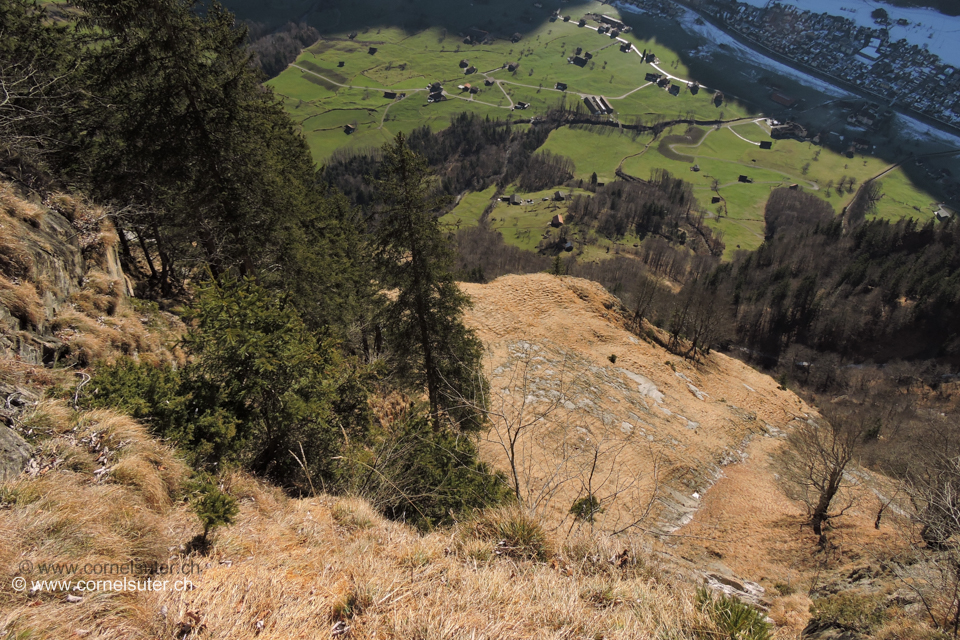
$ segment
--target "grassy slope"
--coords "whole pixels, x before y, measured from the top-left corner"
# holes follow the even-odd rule
[[[0,549],[0,572],[9,585],[14,575],[37,581],[51,577],[22,569],[25,563],[57,562],[90,565],[169,564],[189,572],[150,577],[168,582],[167,590],[116,592],[104,590],[71,593],[79,600],[69,603],[61,590],[19,593],[7,588],[0,595],[0,624],[9,637],[132,639],[183,637],[203,631],[203,637],[283,639],[319,637],[339,623],[350,628],[350,638],[529,638],[543,635],[636,638],[666,633],[677,639],[693,638],[692,626],[702,633],[716,633],[716,627],[694,606],[691,586],[666,575],[637,539],[592,537],[546,538],[526,548],[541,555],[537,561],[494,554],[506,523],[519,521],[526,531],[539,531],[538,526],[511,513],[492,512],[449,530],[423,536],[407,526],[382,519],[366,502],[323,495],[298,501],[244,474],[227,474],[220,480],[224,489],[238,499],[241,507],[236,524],[218,532],[209,557],[176,551],[202,529],[184,499],[189,472],[169,448],[150,438],[140,424],[111,411],[75,412],[60,403],[38,405],[24,420],[42,434],[38,443],[48,460],[66,456],[44,475],[5,484],[0,524],[8,543]],[[105,579],[69,570],[52,578],[67,580]],[[101,479],[94,475],[102,451],[112,467]],[[117,574],[108,579],[146,580],[148,575]],[[618,567],[606,561],[623,550],[627,560]],[[190,590],[174,590],[174,580],[189,580]]]

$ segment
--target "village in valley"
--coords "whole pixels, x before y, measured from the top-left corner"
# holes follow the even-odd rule
[[[829,76],[832,80],[853,85],[859,90],[874,95],[876,100],[906,108],[960,131],[960,73],[957,68],[922,46],[891,37],[889,27],[893,25],[885,9],[877,8],[874,26],[861,26],[845,16],[813,12],[777,2],[761,7],[736,0],[707,0],[697,4],[698,10],[714,18],[739,34],[779,54]],[[910,26],[906,17],[895,21],[900,26]]]

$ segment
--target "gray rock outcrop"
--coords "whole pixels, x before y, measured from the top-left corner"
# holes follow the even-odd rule
[[[32,457],[32,447],[19,435],[10,428],[4,425],[0,425],[0,482],[7,482],[16,478]]]

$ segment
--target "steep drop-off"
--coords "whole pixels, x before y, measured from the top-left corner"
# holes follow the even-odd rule
[[[719,478],[725,465],[740,461],[750,440],[783,436],[792,421],[807,418],[811,411],[794,393],[779,388],[774,380],[723,354],[711,353],[698,364],[674,355],[653,341],[628,330],[625,311],[618,300],[596,283],[575,278],[539,274],[503,277],[487,285],[463,285],[475,304],[466,317],[486,346],[495,427],[487,439],[486,454],[506,471],[511,465],[499,436],[526,416],[544,415],[517,440],[538,463],[529,468],[532,493],[550,493],[548,509],[554,518],[562,517],[576,500],[586,496],[586,475],[593,474],[593,494],[606,506],[596,519],[601,529],[616,531],[640,517],[654,499],[650,514],[638,527],[667,533],[690,519],[704,492]],[[558,471],[564,456],[577,459]],[[547,484],[563,484],[550,491]]]

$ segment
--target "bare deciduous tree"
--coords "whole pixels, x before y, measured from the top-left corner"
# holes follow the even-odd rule
[[[552,365],[554,375],[546,376],[535,345],[522,345],[505,379],[490,392],[484,410],[489,421],[489,430],[480,440],[501,454],[506,473],[517,502],[531,515],[545,519],[548,513],[561,516],[554,526],[559,529],[569,523],[567,535],[585,525],[614,534],[641,527],[653,509],[658,491],[659,454],[651,453],[652,468],[642,470],[626,459],[648,448],[630,433],[607,426],[614,421],[600,409],[603,400],[596,393],[567,382],[582,378],[586,371],[572,370],[567,361]]]
[[[787,446],[780,454],[781,472],[781,481],[788,496],[803,503],[806,507],[810,518],[809,522],[818,538],[821,547],[827,543],[823,525],[842,514],[852,506],[852,497],[842,494],[857,481],[847,471],[857,452],[866,425],[863,417],[838,412],[830,415],[829,420],[809,420],[794,430],[789,436]]]
[[[914,519],[920,539],[906,559],[895,565],[896,574],[905,586],[916,594],[934,627],[955,637],[960,636],[960,444],[956,440],[957,425],[937,420],[927,433],[915,463],[907,474],[906,491],[914,509]]]
[[[634,287],[634,297],[633,322],[635,326],[635,330],[639,331],[642,327],[642,321],[652,307],[661,289],[662,288],[657,279],[648,273],[644,272],[637,277]]]

